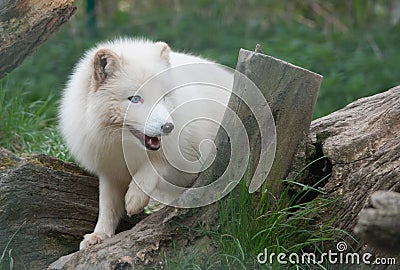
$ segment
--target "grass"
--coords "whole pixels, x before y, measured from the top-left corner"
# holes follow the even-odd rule
[[[286,187],[279,198],[275,198],[266,190],[261,193],[249,194],[244,179],[240,182],[238,187],[223,200],[219,201],[219,219],[215,225],[217,229],[202,232],[212,239],[217,252],[208,257],[197,250],[176,250],[172,257],[164,257],[164,269],[250,269],[330,269],[331,265],[327,262],[320,265],[297,264],[281,265],[276,259],[271,263],[257,263],[257,256],[266,250],[268,255],[272,253],[278,254],[283,253],[288,254],[295,253],[300,256],[304,253],[314,253],[318,258],[324,251],[324,244],[340,239],[340,235],[347,235],[347,233],[331,226],[334,220],[326,221],[322,224],[317,222],[320,212],[336,202],[339,198],[325,198],[322,192],[313,187],[298,183],[294,180],[283,180]],[[317,193],[322,196],[308,202],[301,202],[308,192]],[[288,192],[293,190],[299,190],[294,196]]]
[[[63,142],[60,134],[57,128],[56,110],[57,106],[56,104],[57,100],[54,95],[50,95],[46,99],[29,102],[22,102],[26,95],[22,89],[17,89],[13,91],[6,85],[7,81],[1,81],[0,86],[0,146],[4,147],[16,153],[42,153],[60,158],[64,160],[70,160],[71,158]]]
[[[7,269],[12,270],[14,267],[14,258],[12,252],[13,250],[9,248],[9,247],[11,243],[15,237],[19,232],[24,225],[25,225],[26,221],[24,221],[13,234],[9,239],[6,245],[3,249],[3,251],[0,258],[0,270]],[[21,263],[24,267],[25,270],[26,268],[23,262],[21,260]]]
[[[205,269],[204,267],[200,265],[199,260],[200,257],[203,261],[204,259],[204,255],[196,249],[191,248],[185,251],[181,250],[174,250],[174,254],[171,256],[167,256],[164,251],[163,256],[163,262],[162,269],[169,270],[200,270]]]
[[[304,196],[304,192],[293,197],[288,195],[291,185],[298,185],[294,182],[290,182],[279,198],[275,198],[266,191],[260,194],[249,194],[243,180],[236,194],[231,194],[226,201],[222,201],[220,217],[222,235],[220,243],[223,251],[220,255],[224,258],[227,269],[279,269],[283,267],[274,260],[274,264],[259,265],[255,259],[259,253],[267,249],[269,254],[274,253],[293,253],[300,254],[305,251],[321,254],[320,248],[325,242],[334,240],[338,234],[338,230],[330,226],[332,221],[328,221],[323,224],[315,224],[314,222],[318,216],[319,211],[334,203],[335,199],[318,198],[306,203],[297,203],[298,196]],[[296,265],[297,269],[308,269],[307,266]],[[313,187],[305,187],[312,192]]]

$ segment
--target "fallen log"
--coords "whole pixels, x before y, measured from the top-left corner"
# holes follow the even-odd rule
[[[26,57],[32,54],[42,44],[70,18],[76,9],[73,5],[74,0],[57,0],[53,1],[23,0],[5,0],[0,2],[0,79],[22,63]]]
[[[311,192],[305,200],[311,200],[317,196],[324,196],[330,198],[339,198],[334,204],[320,213],[322,218],[315,222],[323,223],[335,217],[334,226],[352,234],[353,229],[356,225],[358,214],[368,203],[368,198],[376,191],[381,190],[400,191],[400,141],[397,134],[400,129],[400,85],[382,93],[355,101],[344,108],[325,117],[313,121],[307,138],[303,140],[298,149],[292,167],[292,173],[288,176],[309,185],[320,189],[325,195],[318,192]],[[368,245],[361,248],[359,244],[354,242],[351,237],[343,235],[344,239],[357,250],[361,252],[369,249]],[[304,170],[305,165],[320,159]],[[364,220],[366,211],[361,213],[360,220]],[[341,241],[339,235],[337,240]],[[296,175],[301,171],[300,176]]]
[[[98,212],[98,182],[97,178],[87,173],[74,164],[63,162],[57,159],[43,155],[38,155],[27,158],[20,158],[8,151],[0,148],[0,257],[3,252],[7,255],[1,260],[0,269],[13,258],[15,269],[43,269],[60,256],[76,251],[83,235],[94,227]],[[119,231],[131,228],[144,215],[140,215],[132,219],[125,219],[120,225]]]
[[[17,157],[4,149],[0,149],[0,250],[12,250],[12,255],[15,267],[22,269],[23,264],[30,269],[41,269],[50,263],[55,256],[60,256],[75,250],[74,246],[79,244],[80,236],[93,226],[97,211],[97,179],[89,175],[73,164],[68,164],[46,156],[36,156],[26,159]],[[10,245],[6,244],[11,240]],[[16,235],[11,237],[16,231]]]

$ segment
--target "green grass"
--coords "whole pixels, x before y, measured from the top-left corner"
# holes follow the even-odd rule
[[[218,202],[219,218],[215,225],[217,229],[209,231],[201,231],[212,240],[217,252],[207,256],[197,250],[176,250],[172,257],[164,257],[164,269],[250,269],[331,269],[329,263],[322,265],[281,265],[275,259],[273,263],[259,264],[256,259],[258,254],[267,249],[267,253],[284,254],[297,253],[300,257],[303,252],[314,253],[317,257],[324,252],[324,244],[338,240],[347,233],[331,226],[334,220],[326,221],[322,224],[316,222],[321,210],[326,209],[339,198],[325,198],[323,193],[312,187],[289,180],[284,181],[286,188],[279,198],[275,198],[267,192],[249,194],[244,180],[242,180],[237,188],[224,199]],[[299,203],[307,193],[317,191],[321,196],[309,202]],[[293,190],[293,186],[300,187],[300,191],[295,195],[289,194],[289,190]]]
[[[162,264],[163,268],[161,269],[170,270],[201,270],[206,269],[201,261],[205,261],[204,255],[196,249],[190,248],[184,251],[182,250],[174,250],[174,254],[171,256],[167,256],[167,254],[163,253],[163,260]]]
[[[42,153],[60,158],[64,160],[70,160],[71,158],[63,142],[60,134],[57,128],[56,112],[57,104],[57,100],[54,95],[50,95],[46,99],[27,102],[22,101],[26,95],[22,89],[17,89],[13,91],[5,85],[8,81],[1,81],[0,86],[0,146],[4,147],[16,153]]]
[[[296,196],[292,197],[288,195],[289,185],[279,198],[274,198],[266,192],[262,193],[260,197],[256,194],[249,194],[245,186],[243,181],[236,195],[232,194],[227,200],[222,202],[220,215],[221,219],[222,232],[221,245],[223,250],[220,255],[224,257],[226,265],[231,269],[272,269],[278,269],[283,266],[276,263],[269,265],[260,266],[255,260],[256,256],[266,248],[269,254],[273,253],[277,254],[282,252],[287,254],[291,253],[295,253],[299,254],[306,249],[311,250],[317,254],[321,252],[320,247],[326,241],[332,241],[339,231],[329,225],[333,221],[328,221],[323,224],[313,224],[320,210],[325,208],[335,201],[331,199],[318,198],[310,202],[304,203],[296,203]]]
[[[4,248],[0,247],[0,251],[3,248],[3,250],[0,257],[0,270],[4,270],[8,269],[10,270],[14,269],[14,263],[15,261],[14,257],[13,250],[9,248],[10,245],[14,238],[19,232],[24,225],[25,225],[26,221],[24,221],[13,234],[9,239],[7,243]],[[22,260],[17,255],[17,260],[18,258],[21,262],[21,266],[22,264],[25,270],[26,268]]]

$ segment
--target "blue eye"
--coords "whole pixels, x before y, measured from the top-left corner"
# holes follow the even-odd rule
[[[139,102],[143,103],[143,98],[142,100],[141,96],[137,95],[133,96],[132,96],[128,98],[132,103],[139,103]]]

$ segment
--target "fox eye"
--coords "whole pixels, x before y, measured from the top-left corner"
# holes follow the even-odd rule
[[[141,96],[138,95],[132,96],[127,99],[129,100],[133,103],[143,103],[143,100]]]

